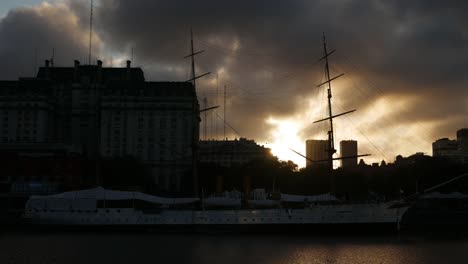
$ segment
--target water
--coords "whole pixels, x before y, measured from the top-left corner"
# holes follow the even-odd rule
[[[321,263],[386,263],[390,264],[407,263],[468,263],[468,241],[456,240],[432,240],[400,238],[396,236],[384,237],[326,237],[275,235],[240,235],[218,234],[120,234],[60,233],[47,234],[39,233],[0,233],[0,263],[5,264],[16,263],[122,263],[220,263],[224,264],[271,263],[277,264],[296,263],[302,264]]]

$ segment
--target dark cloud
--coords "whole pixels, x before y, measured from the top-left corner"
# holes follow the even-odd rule
[[[80,25],[78,16],[65,4],[50,4],[44,3],[39,6],[16,9],[9,12],[0,22],[0,56],[2,61],[0,70],[2,79],[16,79],[20,76],[35,76],[35,66],[41,66],[45,59],[50,59],[55,48],[55,60],[56,64],[69,64],[75,58],[86,58],[87,52],[87,30]]]
[[[399,105],[389,100],[385,114],[370,133],[380,135],[398,125],[407,124],[410,128],[416,121],[424,124],[412,129],[416,131],[405,135],[407,139],[426,129],[427,138],[444,136],[447,131],[453,131],[468,124],[468,74],[468,20],[465,15],[468,5],[459,1],[318,1],[220,1],[210,0],[192,1],[100,0],[95,8],[95,28],[103,46],[95,51],[101,58],[128,59],[133,47],[135,63],[144,68],[148,80],[184,80],[189,78],[189,62],[182,57],[189,52],[189,31],[194,29],[196,49],[208,50],[197,58],[198,72],[219,72],[219,87],[228,86],[228,120],[242,135],[268,141],[273,125],[265,122],[269,117],[291,118],[304,123],[299,134],[305,138],[315,134],[309,125],[308,98],[322,98],[323,94],[314,85],[323,81],[322,65],[316,62],[322,53],[322,32],[326,31],[330,49],[339,50],[331,57],[332,75],[345,72],[346,76],[336,83],[334,100],[339,108],[334,111],[358,108],[355,126],[366,123],[358,114],[367,117],[385,97],[411,101],[402,111],[393,109],[392,104]],[[86,0],[12,11],[0,24],[0,53],[3,59],[3,78],[13,78],[31,71],[35,46],[40,50],[41,60],[53,45],[58,50],[68,50],[60,56],[67,63],[76,57],[85,59],[89,7]],[[216,74],[199,81],[199,96],[220,103],[221,98],[216,99]],[[69,23],[71,17],[75,17],[74,23]]]

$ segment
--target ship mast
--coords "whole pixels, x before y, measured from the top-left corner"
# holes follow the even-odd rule
[[[193,191],[195,196],[199,196],[199,188],[198,165],[198,151],[199,131],[196,131],[196,127],[197,126],[193,125],[192,132],[192,162],[193,184]],[[196,80],[211,73],[209,72],[196,76],[195,61],[195,56],[199,54],[204,52],[204,50],[199,51],[195,52],[194,49],[193,32],[191,29],[190,34],[190,54],[183,58],[191,58],[191,79],[187,80],[187,82],[192,82],[193,88],[196,94]],[[200,110],[198,110],[198,120],[199,118]]]
[[[326,42],[325,33],[323,33],[323,44],[325,64],[325,71],[327,79],[328,87],[328,107],[329,119],[330,129],[328,132],[328,150],[327,148],[328,156],[328,165],[331,172],[330,174],[331,176],[332,186],[334,185],[333,182],[333,156],[336,151],[334,147],[334,132],[333,128],[332,107],[331,102],[332,94],[332,90],[330,78],[330,74],[328,58],[329,55],[327,51],[327,47]],[[333,188],[331,191],[334,192]]]
[[[333,166],[333,160],[339,160],[348,159],[360,157],[370,156],[370,154],[363,154],[350,156],[334,157],[336,151],[334,143],[334,132],[333,119],[337,117],[351,113],[356,111],[356,109],[333,115],[331,98],[332,100],[332,89],[331,82],[345,74],[340,74],[336,76],[331,78],[330,75],[329,62],[328,57],[337,50],[328,51],[326,42],[325,33],[323,33],[323,47],[324,55],[319,61],[325,60],[325,67],[326,81],[316,86],[320,87],[324,85],[328,85],[328,117],[318,120],[312,123],[316,123],[324,121],[329,121],[330,128],[328,134],[327,159],[321,160],[313,160],[297,151],[290,148],[290,150],[306,159],[307,160],[313,163],[318,163],[327,162],[329,171],[330,183],[330,194],[336,194],[336,189],[334,173]]]
[[[328,57],[337,50],[333,50],[330,52],[328,52],[326,42],[325,33],[323,33],[323,47],[324,55],[319,61],[325,60],[325,67],[326,81],[316,86],[319,87],[325,85],[329,85],[327,90],[328,94],[328,117],[320,120],[315,121],[314,123],[325,121],[329,120],[328,143],[327,151],[328,157],[327,161],[328,163],[329,174],[330,180],[330,192],[335,195],[336,191],[336,187],[333,166],[333,161],[341,159],[354,158],[352,157],[343,157],[335,158],[333,157],[336,152],[334,141],[334,135],[333,118],[344,115],[355,111],[357,110],[353,110],[349,111],[335,115],[333,115],[331,98],[332,100],[332,87],[331,82],[336,79],[344,75],[345,74],[340,74],[332,78],[330,76],[329,62]],[[358,155],[353,157],[367,156],[370,154],[365,154],[363,155]]]

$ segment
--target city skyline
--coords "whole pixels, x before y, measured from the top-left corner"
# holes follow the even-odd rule
[[[468,68],[466,64],[468,35],[465,29],[468,23],[459,4],[431,2],[393,3],[352,1],[337,3],[299,1],[269,3],[235,4],[204,1],[197,3],[178,1],[172,3],[162,2],[101,0],[95,1],[92,63],[101,58],[106,66],[124,66],[126,60],[132,58],[136,65],[144,68],[148,80],[165,81],[181,81],[189,79],[190,64],[182,57],[188,54],[190,27],[194,30],[196,48],[207,51],[197,59],[198,72],[212,71],[211,75],[199,80],[197,86],[200,105],[205,96],[211,104],[222,105],[222,87],[227,86],[227,119],[240,135],[227,128],[228,138],[246,137],[272,148],[273,153],[283,160],[291,159],[301,166],[305,166],[305,160],[288,149],[292,148],[304,152],[306,138],[326,139],[325,125],[312,125],[313,121],[325,117],[325,93],[315,86],[323,81],[323,69],[317,61],[321,56],[321,32],[326,31],[330,48],[337,49],[330,62],[334,74],[345,73],[343,79],[335,81],[333,102],[337,111],[358,108],[357,112],[336,121],[336,142],[352,139],[357,140],[363,153],[373,153],[366,161],[371,162],[385,160],[390,163],[397,154],[410,155],[416,152],[431,153],[431,145],[436,139],[446,137],[453,138],[456,130],[467,126],[468,106],[467,80],[463,73]],[[0,54],[3,60],[0,79],[16,79],[20,76],[33,76],[36,68],[42,65],[43,59],[51,59],[53,49],[55,65],[68,66],[75,58],[87,63],[89,30],[89,1],[31,1],[8,2],[0,3],[0,39],[5,40],[0,43]],[[215,138],[223,138],[221,122],[216,116],[209,116],[219,122],[208,129],[219,131]],[[342,23],[346,19],[353,23]]]

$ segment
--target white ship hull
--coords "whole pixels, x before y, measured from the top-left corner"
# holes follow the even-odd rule
[[[105,190],[101,188],[71,192],[48,196],[31,197],[25,207],[25,217],[30,223],[37,224],[68,226],[150,226],[175,227],[180,226],[191,227],[235,226],[239,227],[280,226],[288,227],[294,225],[369,225],[373,224],[382,225],[389,225],[398,228],[401,219],[407,208],[405,207],[393,208],[390,203],[330,204],[316,204],[305,205],[302,209],[281,208],[259,209],[240,209],[239,206],[215,210],[204,207],[196,204],[201,201],[195,198],[182,198],[172,199],[146,195],[146,194]],[[116,203],[123,203],[128,206],[116,206]],[[292,196],[284,196],[290,200]]]
[[[385,224],[391,224],[397,229],[402,216],[407,208],[388,209],[385,204],[355,204],[351,205],[341,205],[319,206],[302,209],[267,209],[245,210],[163,210],[158,213],[144,213],[140,211],[126,208],[98,209],[94,211],[71,212],[67,211],[34,211],[26,212],[26,217],[31,223],[73,226],[111,226],[115,225],[124,226],[163,226],[167,225],[176,226],[189,226],[238,225],[246,226],[251,225],[315,225]]]

